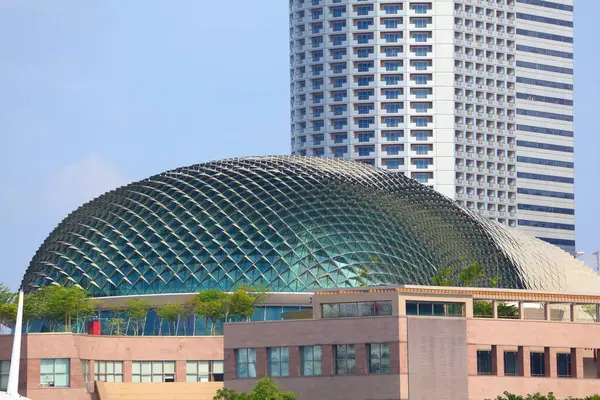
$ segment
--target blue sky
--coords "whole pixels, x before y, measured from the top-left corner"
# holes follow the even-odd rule
[[[0,4],[0,226],[1,281],[16,289],[27,265],[39,245],[60,220],[80,204],[122,184],[180,166],[224,157],[266,154],[285,154],[289,152],[288,1],[279,0],[231,0],[224,9],[222,2],[141,0],[89,2],[78,0],[43,1],[3,0]],[[580,0],[576,9],[576,127],[577,231],[578,249],[589,251],[600,249],[598,198],[600,194],[600,143],[596,121],[600,86],[597,74],[600,57],[597,51],[596,26],[600,13],[600,1]]]

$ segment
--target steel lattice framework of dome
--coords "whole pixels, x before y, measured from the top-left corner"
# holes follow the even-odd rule
[[[322,288],[357,286],[366,279],[367,284],[429,284],[440,268],[469,260],[480,262],[490,277],[499,277],[501,287],[543,290],[596,291],[598,278],[572,257],[555,247],[483,218],[455,204],[452,200],[405,177],[353,161],[293,156],[268,156],[221,160],[172,170],[111,191],[84,205],[65,218],[43,243],[33,258],[21,285],[27,292],[49,284],[77,284],[96,296],[136,295],[166,293],[187,293],[209,288],[228,290],[239,284],[260,285],[279,292],[299,292]]]

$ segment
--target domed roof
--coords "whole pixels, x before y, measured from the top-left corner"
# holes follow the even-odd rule
[[[219,160],[168,171],[111,191],[85,204],[65,218],[43,243],[33,258],[22,281],[22,287],[27,291],[54,283],[79,285],[95,296],[103,296],[193,292],[209,288],[228,290],[239,284],[261,285],[273,291],[286,292],[308,291],[319,288],[352,287],[362,284],[429,284],[440,268],[476,261],[484,266],[489,277],[499,277],[499,287],[579,291],[596,287],[595,275],[560,249],[478,216],[438,193],[403,176],[353,161],[295,156],[267,156]]]

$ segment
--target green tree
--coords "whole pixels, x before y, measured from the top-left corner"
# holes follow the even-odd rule
[[[439,270],[437,275],[432,278],[432,285],[437,286],[457,286],[457,279],[453,275],[454,271],[452,267],[447,267]]]
[[[250,393],[239,393],[232,389],[219,389],[213,400],[296,400],[296,396],[290,392],[285,392],[281,391],[278,385],[270,378],[261,378]]]
[[[45,308],[46,306],[42,298],[37,292],[33,292],[35,293],[25,295],[23,302],[23,319],[25,322],[25,332],[29,332],[29,326],[32,320],[40,320],[44,318],[45,314]]]
[[[486,317],[493,318],[493,303],[490,301],[481,301],[475,300],[473,303],[473,310],[474,316],[479,317]],[[503,302],[498,302],[497,307],[498,317],[503,318],[519,318],[519,310],[517,306]]]
[[[183,309],[181,317],[184,322],[184,335],[188,335],[187,328],[188,330],[188,325],[187,321],[191,316],[193,319],[192,330],[191,334],[195,336],[196,322],[196,299],[194,296],[193,298],[186,300],[183,305]]]
[[[76,286],[68,287],[53,285],[44,287],[38,291],[37,295],[40,296],[40,300],[45,318],[49,320],[60,320],[64,321],[65,331],[71,331],[73,320],[85,319],[94,314],[94,306],[91,299],[85,290]]]
[[[125,310],[125,314],[129,320],[130,325],[131,324],[134,336],[143,335],[145,330],[145,324],[147,315],[150,305],[146,300],[140,299],[133,299],[126,303]]]
[[[0,304],[6,304],[14,302],[16,296],[15,295],[5,284],[1,283],[0,284]]]
[[[161,306],[156,311],[157,315],[162,321],[166,321],[168,329],[168,334],[171,335],[171,327],[175,335],[177,332],[177,322],[179,318],[183,311],[183,305],[175,303],[169,303]]]
[[[12,327],[16,319],[17,307],[16,303],[0,303],[0,324],[1,324],[7,327]]]
[[[437,286],[462,286],[471,287],[475,286],[496,287],[499,279],[496,277],[492,278],[486,277],[485,268],[477,262],[473,262],[473,263],[456,266],[451,266],[440,269],[436,275],[432,279],[432,285]]]
[[[118,304],[106,307],[105,309],[110,312],[110,317],[106,321],[106,325],[109,331],[110,335],[120,336],[126,334],[127,330],[127,321],[124,317],[126,306]]]
[[[229,299],[233,313],[237,315],[242,319],[247,321],[251,318],[254,313],[254,305],[256,301],[254,297],[244,288],[238,288],[232,294]]]
[[[464,266],[458,273],[458,281],[463,285],[468,287],[473,286],[478,282],[485,279],[485,274],[484,267],[477,262]]]
[[[360,287],[364,287],[368,286],[367,281],[368,283],[368,277],[369,269],[366,267],[364,266],[360,269],[359,274],[359,279],[360,283],[359,285]]]
[[[119,336],[126,334],[126,323],[127,321],[118,314],[116,314],[107,320],[106,323],[110,335]]]
[[[15,297],[14,293],[10,291],[8,287],[2,283],[0,283],[0,324],[9,327],[13,324],[16,319],[16,315],[17,307],[14,301]]]
[[[210,335],[216,335],[216,325],[218,320],[225,318],[228,311],[228,307],[232,307],[229,298],[228,300],[229,295],[217,289],[210,289],[197,293],[195,301],[195,310],[196,314],[204,317],[207,327],[210,320],[211,326]]]
[[[598,322],[597,320],[596,309],[597,305],[595,304],[585,304],[581,306],[583,311],[591,317],[594,322]]]
[[[235,289],[235,291],[224,299],[225,307],[229,307],[232,314],[237,315],[244,320],[249,321],[254,314],[256,304],[265,302],[267,300],[268,296],[266,289],[260,288],[253,288],[243,285]]]
[[[356,278],[359,284],[357,285],[360,287],[365,287],[369,285],[369,284],[373,282],[369,279],[370,271],[375,271],[379,270],[378,264],[382,262],[381,258],[378,256],[371,256],[370,261],[371,265],[363,266],[360,269]]]

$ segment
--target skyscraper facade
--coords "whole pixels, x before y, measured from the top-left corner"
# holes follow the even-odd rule
[[[293,154],[351,158],[404,174],[439,191],[480,214],[523,231],[575,253],[573,132],[573,0],[432,0],[428,1],[368,0],[290,0],[291,145]]]

